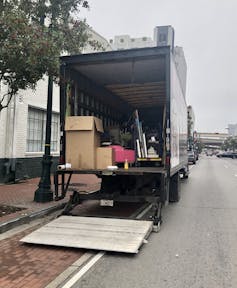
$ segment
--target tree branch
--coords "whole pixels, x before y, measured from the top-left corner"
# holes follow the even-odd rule
[[[8,93],[7,93],[3,95],[0,101],[0,104],[2,104],[6,96],[10,94]]]
[[[3,109],[6,108],[7,108],[14,94],[12,93],[8,94],[5,94],[3,99],[1,100],[0,105],[0,113],[2,109],[3,111]],[[2,100],[4,99],[6,95],[9,95],[10,96],[6,104],[4,105],[2,105]]]

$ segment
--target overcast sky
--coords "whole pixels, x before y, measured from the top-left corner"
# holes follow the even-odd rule
[[[112,39],[116,35],[122,35],[127,34],[132,37],[153,36],[153,30],[154,26],[171,25],[175,28],[175,45],[183,47],[188,68],[187,89],[186,99],[188,105],[192,105],[195,113],[196,121],[196,129],[200,132],[227,132],[226,128],[229,123],[233,124],[237,123],[237,33],[237,0],[149,0],[145,1],[137,0],[99,0],[88,0],[91,8],[88,12],[83,11],[82,15],[86,18],[89,25],[96,31],[107,39]]]

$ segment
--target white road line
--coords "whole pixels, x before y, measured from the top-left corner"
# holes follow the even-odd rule
[[[93,257],[96,254],[91,252],[87,252],[84,254],[77,260],[73,263],[65,270],[60,274],[51,282],[46,286],[43,288],[55,288],[62,287],[63,283],[64,283],[69,280],[73,273],[78,271],[79,268],[83,267],[83,265]]]
[[[92,258],[82,269],[67,282],[62,288],[69,288],[73,286],[89,269],[102,257],[104,256],[105,252],[100,252]]]
[[[236,174],[233,176],[237,177],[237,174]]]

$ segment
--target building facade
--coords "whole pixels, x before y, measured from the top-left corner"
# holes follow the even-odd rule
[[[147,37],[133,38],[128,35],[118,35],[120,36],[115,36],[113,40],[111,39],[109,42],[113,48],[113,50],[133,49],[136,48],[152,47],[155,46],[155,43],[153,39],[149,37]]]
[[[187,112],[188,124],[188,132],[189,136],[192,136],[194,132],[195,122],[195,116],[194,111],[191,105],[190,104],[187,108]]]
[[[12,100],[7,108],[2,110],[0,117],[0,141],[1,145],[0,156],[0,181],[10,181],[18,178],[33,177],[39,174],[40,166],[37,162],[40,162],[38,157],[42,157],[44,150],[44,138],[46,122],[47,92],[47,77],[46,77],[38,82],[37,87],[34,91],[29,89],[20,91]],[[59,127],[59,88],[54,84],[53,91],[52,138],[52,155],[57,155],[59,151],[58,135]]]
[[[228,124],[228,134],[230,137],[237,136],[237,124]]]
[[[206,148],[215,149],[219,149],[227,138],[228,138],[228,134],[226,133],[206,133],[198,132],[197,135],[198,141],[203,144],[204,147]]]

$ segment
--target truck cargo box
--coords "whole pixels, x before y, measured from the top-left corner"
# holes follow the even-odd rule
[[[115,162],[110,151],[99,158],[100,166],[96,166],[91,154],[92,166],[81,166],[76,169],[61,171],[56,171],[55,183],[55,193],[58,199],[58,177],[62,175],[62,198],[66,194],[72,174],[92,173],[101,179],[101,186],[99,190],[87,195],[77,196],[77,190],[73,190],[74,192],[71,203],[75,204],[80,199],[92,199],[121,202],[149,202],[154,206],[153,224],[158,227],[161,220],[161,207],[169,202],[179,202],[180,195],[179,174],[187,175],[188,168],[187,145],[187,110],[185,97],[174,58],[173,51],[170,46],[155,47],[96,53],[61,57],[60,107],[61,137],[61,161],[65,163],[65,155],[69,161],[67,134],[70,132],[65,124],[66,117],[95,117],[100,119],[106,132],[101,135],[101,145],[120,145],[124,148],[135,152],[135,159],[124,165],[115,161],[116,169],[106,169],[106,165]],[[97,140],[90,149],[95,153],[94,148],[100,149]],[[69,175],[67,183],[63,182],[65,174]],[[86,133],[97,133],[95,125],[92,131]],[[132,137],[126,137],[128,131]],[[128,160],[123,154],[122,160]],[[72,153],[71,159],[75,160]],[[75,159],[79,157],[77,153]]]
[[[146,127],[155,128],[157,132],[158,143],[155,155],[161,161],[160,165],[166,166],[172,176],[187,164],[187,110],[184,92],[181,88],[180,81],[173,55],[170,47],[152,47],[146,48],[78,55],[72,56],[66,56],[61,58],[61,77],[65,78],[61,85],[61,128],[64,132],[64,124],[66,113],[70,112],[70,116],[80,116],[91,115],[101,119],[105,128],[121,124],[127,121],[134,111],[138,109],[140,118]],[[60,154],[65,154],[65,144],[62,138],[63,149]]]

